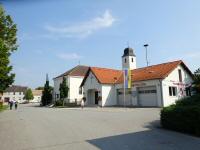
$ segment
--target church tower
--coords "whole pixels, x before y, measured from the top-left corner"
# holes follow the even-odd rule
[[[123,71],[125,69],[130,69],[131,70],[136,69],[136,55],[134,53],[133,49],[129,47],[124,49],[124,53],[122,57],[122,67]]]

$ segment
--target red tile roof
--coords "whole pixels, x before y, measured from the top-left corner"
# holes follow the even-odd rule
[[[192,73],[191,72],[183,62],[184,61],[179,60],[177,61],[169,62],[161,64],[149,66],[148,67],[140,68],[132,70],[132,81],[141,81],[159,79],[163,79],[169,75],[177,66],[181,64],[189,73],[192,77]],[[82,87],[90,71],[94,74],[97,79],[99,83],[106,84],[112,84],[123,83],[123,71],[119,70],[103,68],[94,67],[90,67],[86,76],[81,85]]]
[[[117,82],[119,79],[123,74],[124,73],[120,70],[117,70],[104,68],[94,67],[90,67],[91,72],[92,72],[100,83],[105,84],[112,84],[117,83]]]
[[[178,65],[182,64],[184,68],[186,68],[189,72],[189,73],[193,74],[191,72],[181,60],[179,60],[177,61],[169,62],[161,64],[149,66],[148,67],[140,68],[132,70],[132,80],[135,81],[154,80],[152,79],[163,79],[169,75]]]

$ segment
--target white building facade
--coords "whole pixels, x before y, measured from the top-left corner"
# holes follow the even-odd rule
[[[13,85],[9,87],[3,92],[2,99],[4,102],[8,102],[12,100],[12,101],[16,101],[20,103],[22,103],[26,100],[24,100],[25,92],[27,91],[28,87],[26,87]]]
[[[59,75],[58,77],[54,78],[54,82],[53,99],[55,101],[60,100],[60,92],[59,87],[60,89],[60,84],[62,83],[63,79],[63,77],[66,78],[67,85],[69,89],[68,93],[68,97],[65,100],[66,102],[73,103],[75,102],[79,104],[83,97],[83,92],[81,88],[80,89],[81,82],[82,84],[83,79],[89,68],[90,67],[84,66],[76,66],[76,67],[68,71],[63,74]]]
[[[130,48],[126,48],[122,57],[122,68],[130,68],[132,73],[132,88],[125,90],[125,95],[124,95],[123,72],[118,70],[112,69],[92,67],[91,66],[81,84],[81,86],[83,89],[83,93],[86,100],[86,105],[112,106],[125,106],[148,107],[161,107],[168,106],[174,103],[184,97],[191,95],[191,85],[193,81],[191,72],[185,64],[180,60],[151,66],[137,69],[136,66],[136,59],[132,49]]]
[[[33,98],[34,99],[29,102],[36,103],[40,103],[42,98],[42,90],[32,90]]]

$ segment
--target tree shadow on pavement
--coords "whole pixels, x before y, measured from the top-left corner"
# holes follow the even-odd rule
[[[101,150],[190,150],[188,149],[199,150],[200,148],[200,138],[190,136],[175,132],[162,129],[159,124],[159,121],[155,121],[144,127],[147,130],[142,131],[125,134],[117,135],[106,137],[88,140],[86,141]],[[125,123],[124,126],[126,126]]]

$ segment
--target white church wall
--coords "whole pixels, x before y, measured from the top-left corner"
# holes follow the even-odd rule
[[[83,96],[83,92],[81,93],[79,93],[79,89],[81,84],[83,80],[83,77],[81,76],[69,76],[69,101],[72,102],[76,102],[74,101],[80,102],[82,100]]]

